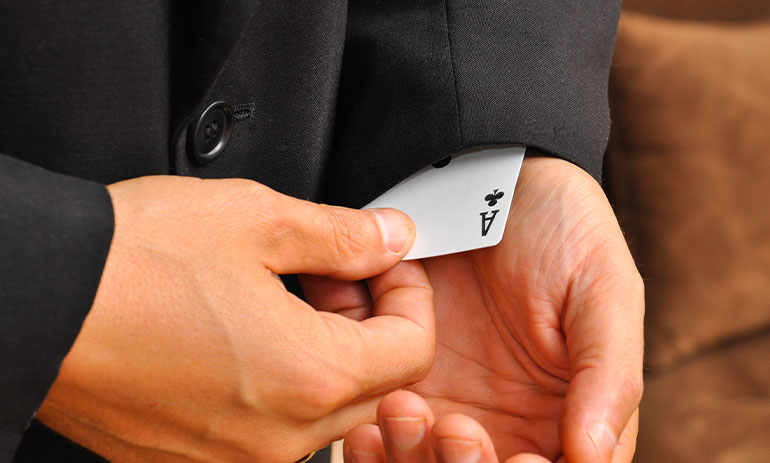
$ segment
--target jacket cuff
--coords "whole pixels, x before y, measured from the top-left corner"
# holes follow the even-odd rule
[[[413,173],[449,155],[469,148],[491,145],[519,144],[571,161],[600,181],[603,155],[609,135],[608,77],[620,9],[620,0],[584,2],[555,0],[487,0],[480,2],[449,0],[442,2],[375,2],[350,2],[331,157],[321,198],[325,202],[359,208]]]
[[[488,0],[479,5],[475,2],[447,1],[447,18],[449,39],[459,110],[461,142],[464,147],[488,144],[517,143],[560,157],[576,164],[600,182],[602,173],[602,161],[609,135],[608,79],[620,11],[620,0],[577,2],[526,0],[513,3],[506,0]]]
[[[23,434],[56,378],[62,361],[70,349],[93,302],[109,249],[114,228],[112,204],[106,188],[100,184],[54,173],[0,154],[0,289],[0,335],[3,339],[0,361],[0,462],[11,460]]]

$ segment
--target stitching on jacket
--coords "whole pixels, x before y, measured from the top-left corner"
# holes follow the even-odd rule
[[[450,62],[455,93],[455,98],[457,117],[457,124],[461,147],[465,146],[462,127],[460,108],[459,93],[454,56],[452,49],[452,44],[449,20],[449,0],[444,0],[445,10],[445,19],[447,34],[447,43],[449,50],[448,50],[450,57]]]
[[[233,110],[235,122],[240,122],[250,118],[253,114],[255,109],[255,105],[254,102],[244,103],[233,105]]]

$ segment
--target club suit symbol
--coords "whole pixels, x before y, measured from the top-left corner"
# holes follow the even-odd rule
[[[480,213],[481,219],[481,233],[482,237],[486,237],[499,210],[500,209],[489,211]],[[489,208],[495,206],[498,202],[504,196],[504,192],[495,189],[492,193],[486,195],[484,199],[488,204]]]
[[[496,189],[491,193],[486,195],[485,197],[485,201],[487,201],[489,207],[495,206],[500,199],[504,196],[504,192],[500,192]]]

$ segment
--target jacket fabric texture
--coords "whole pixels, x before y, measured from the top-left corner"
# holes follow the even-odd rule
[[[39,453],[54,446],[55,436],[39,424],[29,427],[93,301],[113,233],[112,206],[104,184],[146,175],[169,174],[214,178],[238,177],[256,180],[286,194],[313,201],[359,208],[420,168],[465,149],[494,144],[525,144],[532,150],[568,159],[599,179],[609,128],[607,80],[620,6],[619,0],[296,0],[276,2],[249,0],[165,0],[56,2],[45,0],[6,0],[0,6],[0,296],[0,462],[15,461],[99,461],[84,451],[66,457]],[[217,100],[229,103],[235,114],[232,136],[223,153],[207,165],[191,158],[188,131],[204,109]],[[15,454],[26,431],[23,448]]]

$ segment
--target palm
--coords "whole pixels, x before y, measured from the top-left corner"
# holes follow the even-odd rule
[[[437,354],[433,369],[427,378],[411,389],[425,397],[438,416],[448,412],[460,412],[476,418],[487,430],[498,446],[501,456],[522,452],[537,452],[553,458],[558,452],[558,437],[557,426],[568,377],[564,369],[557,366],[567,364],[564,355],[554,357],[545,355],[538,349],[532,353],[527,349],[528,334],[516,328],[535,328],[535,335],[545,334],[536,324],[520,325],[514,320],[526,317],[527,307],[521,307],[508,291],[523,295],[532,291],[526,284],[512,284],[506,288],[499,279],[484,268],[488,259],[494,259],[494,250],[490,252],[479,251],[435,259],[424,264],[434,284],[438,329]],[[557,308],[553,307],[549,311],[558,323]],[[551,330],[546,324],[542,329]]]
[[[583,335],[568,327],[573,313],[608,292],[602,287],[616,285],[618,266],[612,263],[615,247],[625,245],[614,220],[606,221],[612,210],[599,208],[594,197],[602,192],[584,173],[573,178],[572,166],[559,167],[567,170],[557,174],[550,168],[537,169],[530,166],[520,180],[504,238],[499,246],[423,261],[434,288],[437,317],[438,348],[435,363],[429,375],[411,389],[425,397],[438,417],[450,412],[459,412],[475,418],[487,429],[501,458],[524,451],[539,454],[552,460],[562,453],[559,424],[571,378],[583,366],[571,364],[575,348],[568,338]],[[538,163],[558,163],[562,161],[541,159]]]

